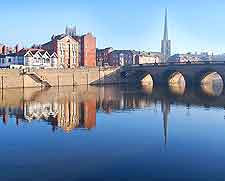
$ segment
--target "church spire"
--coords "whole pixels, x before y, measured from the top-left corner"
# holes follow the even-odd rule
[[[165,10],[165,19],[164,24],[165,22],[164,27],[164,35],[163,39],[164,41],[168,41],[168,31],[167,18],[167,7]]]
[[[171,54],[171,42],[168,37],[168,28],[167,13],[167,9],[165,9],[165,14],[164,31],[163,40],[161,42],[161,51],[162,57],[161,61],[162,63],[166,63]]]

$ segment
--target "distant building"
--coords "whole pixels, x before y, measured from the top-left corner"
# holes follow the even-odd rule
[[[166,8],[165,15],[165,20],[164,29],[164,33],[163,40],[161,42],[161,48],[162,58],[161,62],[164,63],[166,63],[171,54],[171,42],[168,37],[168,33],[167,18],[167,10]]]
[[[225,61],[225,54],[221,54],[217,55],[212,55],[211,58],[212,61]]]
[[[76,26],[72,27],[70,27],[66,26],[65,33],[67,35],[71,36],[72,37],[76,37],[77,36],[76,33],[77,35],[76,30]]]
[[[109,58],[108,63],[110,66],[119,66],[130,65],[135,64],[135,57],[137,54],[137,52],[136,51],[128,50],[115,50],[113,51],[109,54]]]
[[[177,62],[177,63],[194,62],[203,61],[202,57],[196,54],[186,53],[188,54],[176,54],[170,57],[169,56],[168,62],[174,63]]]
[[[109,60],[109,56],[110,54],[113,50],[113,48],[111,47],[103,49],[96,49],[96,62],[98,66],[103,66],[108,64]]]
[[[52,52],[56,52],[58,57],[58,63],[57,61],[58,67],[70,68],[79,66],[79,40],[77,40],[74,38],[70,36],[65,34],[60,34],[62,35],[55,36],[53,35],[50,42],[47,43],[42,45],[42,48],[48,51]]]
[[[89,67],[95,67],[96,65],[96,38],[90,33],[88,33],[80,37],[81,41],[80,43],[81,49],[81,61],[80,65],[82,66]]]
[[[159,52],[140,52],[140,54],[136,55],[135,60],[135,64],[149,64],[156,63],[160,63],[161,57],[161,53]]]

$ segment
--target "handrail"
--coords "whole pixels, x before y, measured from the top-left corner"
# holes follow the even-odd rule
[[[50,83],[49,84],[48,80],[43,77],[39,75],[35,72],[29,72],[31,71],[25,73],[28,75],[35,75],[36,78],[39,79],[40,82],[45,84],[45,87],[47,84],[47,87],[52,87]]]

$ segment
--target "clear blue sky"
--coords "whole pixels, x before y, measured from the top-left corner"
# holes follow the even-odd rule
[[[169,37],[172,41],[172,53],[194,51],[204,51],[225,52],[225,0],[190,0],[186,1],[180,0],[107,0],[52,0],[23,0],[25,1],[14,0],[1,2],[1,14],[0,18],[1,22],[0,38],[0,42],[12,45],[18,42],[25,46],[29,46],[33,43],[43,43],[49,40],[52,34],[56,34],[64,32],[65,26],[73,24],[77,26],[78,33],[93,32],[97,39],[97,46],[100,48],[111,46],[117,49],[130,49],[145,50],[160,51],[160,42],[162,38],[163,28],[164,7],[168,7],[168,15]]]

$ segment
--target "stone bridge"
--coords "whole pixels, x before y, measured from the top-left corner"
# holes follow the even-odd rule
[[[205,62],[200,62],[190,63],[192,62],[184,63],[177,63],[155,64],[151,64],[135,65],[125,66],[121,68],[121,79],[125,82],[139,82],[145,78],[146,76],[150,75],[152,79],[154,84],[168,84],[171,79],[176,75],[181,74],[185,80],[186,86],[197,85],[195,84],[200,84],[202,80],[208,76],[208,75],[216,73],[219,74],[224,83],[225,79],[225,62],[221,61],[215,61],[209,62],[203,61]]]

